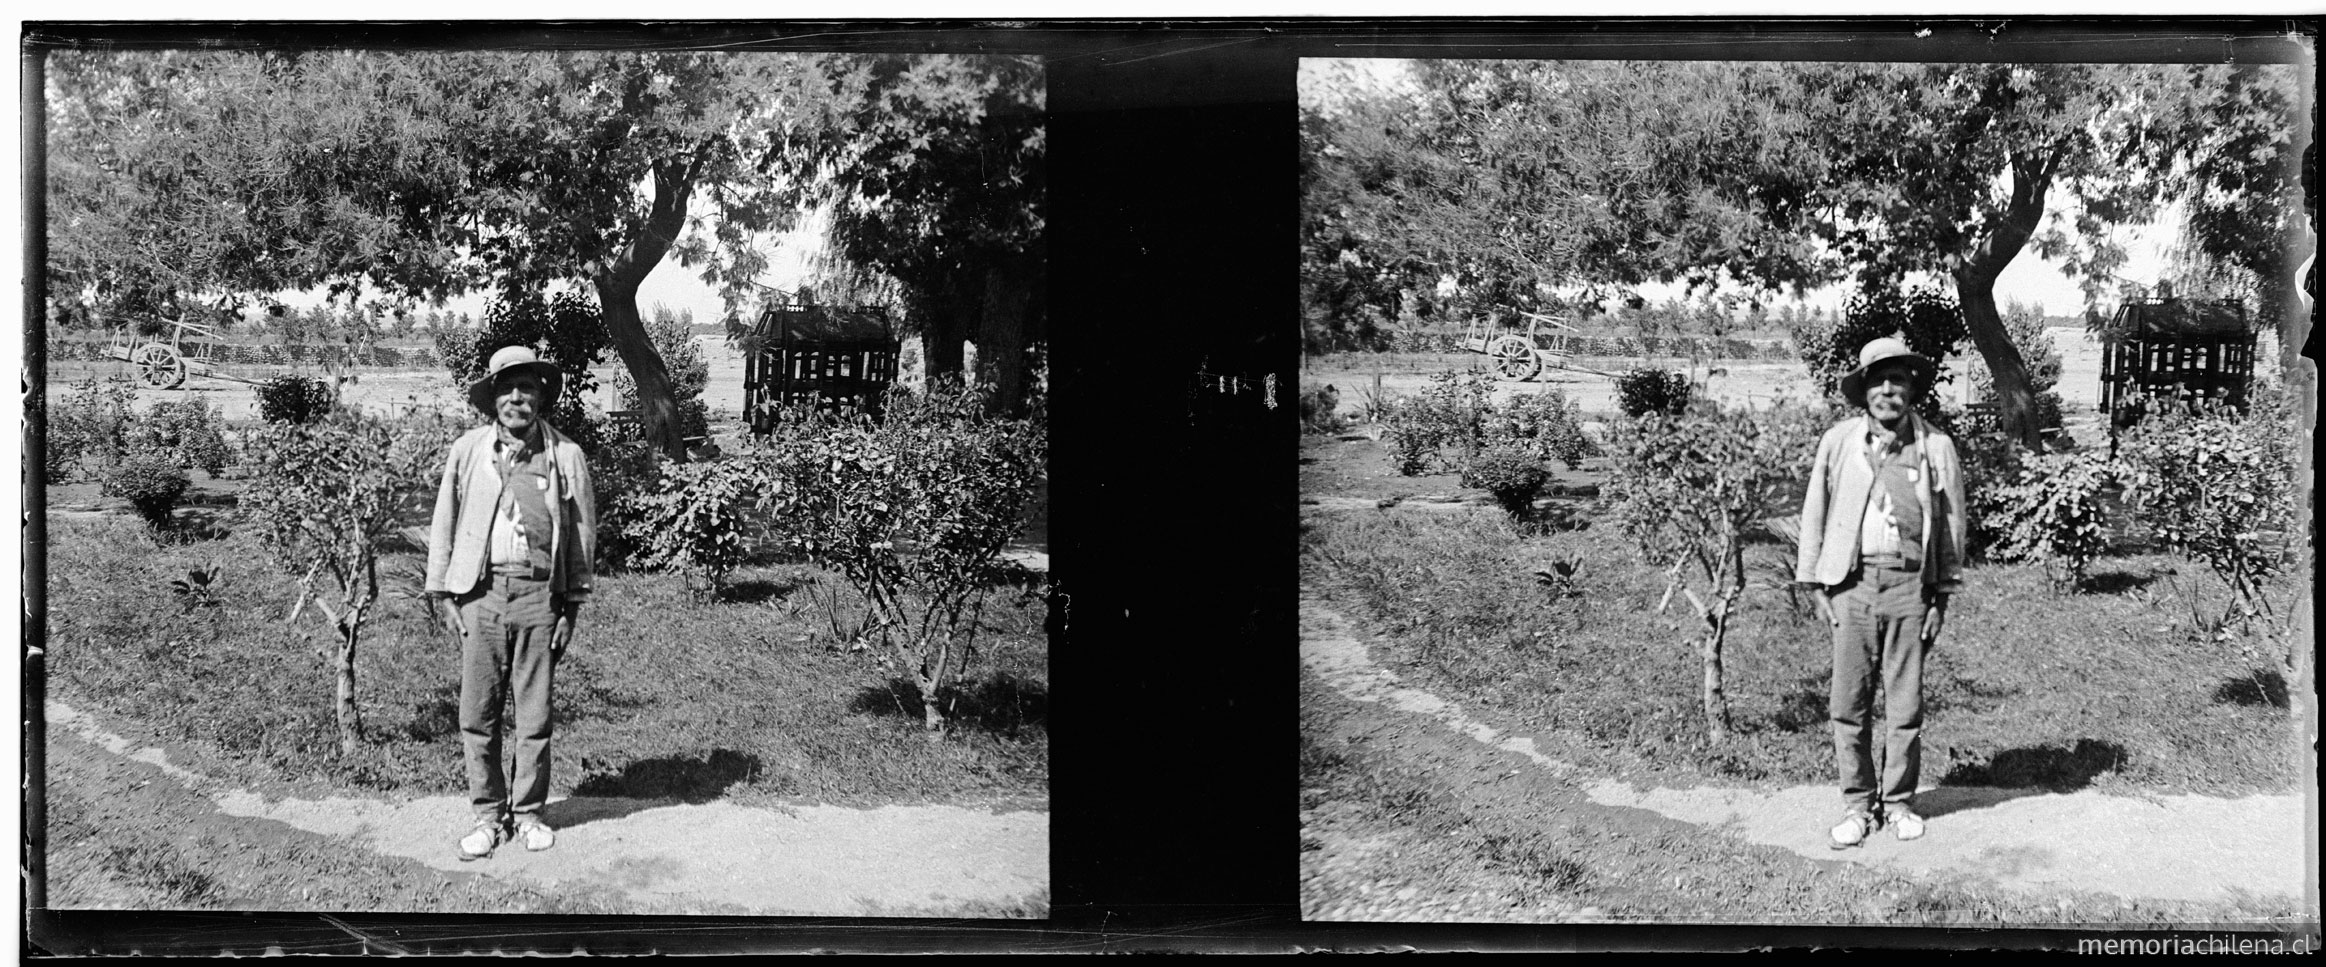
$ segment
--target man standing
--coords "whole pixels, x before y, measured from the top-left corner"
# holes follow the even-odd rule
[[[1902,841],[1921,837],[1926,821],[1911,808],[1919,777],[1922,671],[1926,653],[1941,631],[1950,594],[1956,590],[1967,531],[1965,485],[1953,441],[1921,419],[1913,407],[1929,389],[1936,366],[1895,338],[1880,338],[1862,347],[1859,366],[1840,381],[1843,397],[1863,405],[1866,415],[1844,421],[1822,436],[1802,510],[1796,580],[1819,587],[1816,606],[1833,630],[1833,670],[1829,711],[1846,813],[1830,834],[1833,849],[1855,846],[1886,822]],[[1871,752],[1871,703],[1878,674],[1885,694],[1885,757],[1878,784]]]
[[[491,419],[452,443],[434,512],[425,590],[450,599],[462,635],[460,728],[475,825],[458,843],[461,860],[482,859],[513,837],[534,851],[551,848],[556,837],[541,815],[549,789],[552,678],[556,662],[572,639],[578,609],[592,589],[596,520],[592,484],[581,448],[542,419],[560,394],[560,373],[526,346],[511,346],[493,353],[486,375],[469,387],[469,401]],[[504,695],[512,699],[514,755],[505,773],[502,752]]]

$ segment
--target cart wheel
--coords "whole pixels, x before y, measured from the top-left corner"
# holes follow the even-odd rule
[[[1493,343],[1489,351],[1494,358],[1497,371],[1505,378],[1519,380],[1530,380],[1540,372],[1542,364],[1533,347],[1525,338],[1517,336],[1504,336]]]
[[[143,382],[157,389],[172,389],[180,386],[186,381],[187,367],[182,357],[171,347],[157,343],[149,343],[137,349],[130,359],[137,365]]]

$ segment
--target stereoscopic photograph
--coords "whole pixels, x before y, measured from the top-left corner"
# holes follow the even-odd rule
[[[1304,921],[1649,922],[1923,926],[2239,927],[2284,944],[2315,939],[2312,611],[2309,487],[2315,368],[2299,356],[2310,321],[2312,63],[2007,63],[1958,43],[1953,62],[1743,60],[1304,59],[1300,64],[1300,909]]]
[[[45,621],[27,719],[38,724],[33,909],[1044,919],[1050,907],[1044,62],[1021,54],[771,52],[612,41],[482,50],[451,30],[441,45],[357,49],[259,32],[198,46],[153,39],[28,44],[26,108],[36,143],[37,378],[40,584],[26,590]]]

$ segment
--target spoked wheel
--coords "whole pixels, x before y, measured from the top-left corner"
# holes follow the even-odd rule
[[[1497,372],[1506,379],[1523,380],[1531,379],[1541,371],[1542,364],[1532,345],[1525,338],[1517,336],[1505,336],[1496,340],[1489,348],[1489,352],[1494,358]]]
[[[157,343],[149,343],[136,350],[130,359],[138,368],[142,380],[148,385],[158,389],[170,389],[179,387],[184,383],[187,375],[187,366],[179,353],[169,346]]]

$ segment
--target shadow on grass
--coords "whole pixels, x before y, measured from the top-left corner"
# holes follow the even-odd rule
[[[1829,723],[1830,682],[1825,675],[1813,675],[1797,679],[1792,688],[1780,699],[1780,707],[1770,720],[1772,727],[1787,733],[1800,733],[1812,730],[1824,730]]]
[[[2112,571],[2103,573],[2086,575],[2078,587],[2078,592],[2092,594],[2120,594],[2145,588],[2160,576],[2154,572],[2138,573]]]
[[[574,789],[574,799],[560,805],[571,807],[565,811],[579,814],[591,811],[579,800],[599,798],[704,804],[723,797],[730,787],[758,779],[763,767],[757,756],[726,749],[717,749],[705,754],[644,759],[625,764],[617,771],[592,770]],[[590,819],[628,813],[606,813],[601,810]],[[566,823],[587,821],[568,817]]]
[[[1990,804],[2045,792],[2070,792],[2089,786],[2098,775],[2122,770],[2130,759],[2125,749],[2117,743],[2086,738],[2076,740],[2072,746],[2059,744],[2004,750],[1982,762],[1969,762],[1954,767],[1940,780],[1942,788],[1915,796],[1917,809],[1929,817]],[[1993,787],[1972,789],[1943,787]]]
[[[957,687],[949,696],[946,709],[950,728],[982,730],[989,733],[1014,736],[1026,730],[1046,728],[1048,693],[1044,683],[1023,681],[1005,674],[996,674],[980,681]],[[916,683],[900,676],[878,686],[864,688],[850,701],[849,710],[855,713],[898,717],[918,722],[924,718],[925,708]]]
[[[801,585],[800,581],[788,581],[780,582],[760,580],[747,580],[729,583],[726,587],[721,600],[736,603],[760,603],[785,598],[798,590]]]
[[[2264,669],[2228,680],[2214,691],[2213,700],[2217,703],[2256,707],[2265,706],[2283,709],[2290,708],[2289,690],[2281,673],[2273,669]]]

